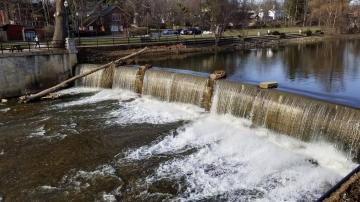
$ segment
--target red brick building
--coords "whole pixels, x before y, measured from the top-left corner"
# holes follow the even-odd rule
[[[93,12],[92,14],[88,16],[83,25],[85,30],[85,31],[96,32],[100,34],[106,34],[117,33],[122,32],[127,25],[128,20],[125,20],[129,17],[124,14],[124,13],[121,8],[120,8],[116,6],[108,6],[105,8],[101,8],[97,11]]]

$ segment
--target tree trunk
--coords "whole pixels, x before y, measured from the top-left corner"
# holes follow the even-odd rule
[[[56,0],[56,4],[55,23],[55,28],[53,38],[53,44],[57,46],[58,47],[64,47],[64,41],[65,37],[64,28],[64,0]]]
[[[127,60],[145,52],[148,48],[146,46],[145,48],[139,51],[119,59],[92,70],[88,72],[78,75],[67,80],[57,85],[33,95],[25,96],[20,97],[19,100],[21,103],[27,103],[31,101],[39,99],[61,89],[65,88],[67,85],[75,81],[76,80],[89,75],[98,71],[111,67]]]

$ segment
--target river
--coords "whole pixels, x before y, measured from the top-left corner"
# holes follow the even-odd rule
[[[209,113],[199,107],[200,98],[205,88],[204,79],[153,70],[145,76],[143,96],[121,88],[133,89],[133,85],[124,85],[136,76],[133,69],[122,69],[114,73],[129,72],[114,79],[113,89],[85,88],[84,83],[101,84],[102,78],[97,75],[76,86],[59,92],[61,99],[44,101],[27,104],[19,104],[15,101],[0,104],[0,201],[206,201],[314,201],[334,185],[357,165],[348,154],[338,149],[334,144],[320,138],[305,142],[284,134],[280,134],[253,123],[248,119],[233,116],[229,113],[219,113],[215,106]],[[238,53],[227,53],[200,55],[166,61],[154,60],[155,65],[170,68],[178,68],[208,72],[220,66],[227,70],[230,79],[252,82],[273,79],[279,80],[282,88],[305,93],[322,98],[334,98],[330,101],[355,105],[359,95],[350,93],[355,89],[351,86],[359,81],[359,73],[355,67],[356,53],[343,53],[341,63],[339,54],[334,54],[336,58],[320,61],[313,55],[320,46],[328,45],[320,44],[273,49],[242,51]],[[323,66],[323,71],[308,64],[330,64],[329,60],[343,65]],[[289,54],[293,54],[295,69],[289,73],[289,61],[285,59]],[[346,44],[335,42],[349,50],[358,43],[353,41]],[[291,111],[289,107],[274,103],[284,112]],[[352,109],[352,119],[359,114]],[[232,103],[236,103],[237,96],[232,96]],[[309,58],[300,60],[305,54]],[[166,84],[171,84],[172,88],[166,88]],[[333,111],[327,115],[330,120]],[[222,101],[218,103],[226,106]],[[298,108],[293,111],[299,113]],[[350,57],[354,60],[345,60]]]
[[[253,84],[264,81],[270,81],[274,80],[278,82],[282,90],[298,93],[325,100],[360,108],[360,93],[357,92],[360,85],[360,40],[333,39],[319,43],[293,45],[282,47],[263,49],[254,49],[235,52],[223,52],[215,54],[204,54],[175,56],[150,59],[147,63],[160,67],[182,69],[204,72],[211,72],[218,69],[226,70],[228,74],[228,79],[240,81]]]

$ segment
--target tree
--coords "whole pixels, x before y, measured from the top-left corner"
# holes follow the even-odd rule
[[[306,19],[307,12],[308,0],[285,0],[284,4],[287,15],[289,19],[289,24],[291,25],[295,25],[300,23],[304,21],[304,19]]]
[[[65,11],[64,4],[64,0],[56,0],[56,4],[55,21],[55,26],[53,38],[53,43],[57,45],[58,46],[63,45],[62,41],[65,39],[64,24],[64,9]]]
[[[319,25],[322,25],[328,28],[330,28],[337,32],[341,33],[346,31],[347,30],[350,23],[349,17],[350,9],[350,1],[348,0],[332,0],[328,1],[322,0],[311,0],[309,5],[311,12],[311,19],[317,21]]]
[[[233,21],[236,19],[236,14],[238,14],[239,8],[239,1],[235,0],[208,0],[204,3],[202,7],[204,8],[201,10],[207,14],[204,15],[208,16],[208,22],[210,25],[214,33],[215,37],[215,41],[216,45],[218,45],[219,39],[222,37],[225,30],[227,26],[231,23],[238,23]]]

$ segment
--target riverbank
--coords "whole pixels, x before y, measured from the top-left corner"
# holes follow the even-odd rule
[[[232,41],[228,41],[217,46],[212,43],[207,43],[192,45],[186,45],[182,43],[177,44],[161,45],[153,44],[147,52],[137,59],[141,61],[153,58],[154,56],[159,57],[173,55],[179,55],[192,53],[195,54],[199,53],[199,54],[220,52],[227,51],[234,51],[255,48],[265,48],[290,45],[293,44],[316,43],[328,39],[328,37],[322,35],[305,37],[307,36],[293,35],[289,35],[286,39],[281,39],[277,36],[268,36],[245,38]],[[143,46],[118,46],[113,46],[84,47],[79,47],[78,59],[80,63],[104,63],[109,62],[123,56],[127,55],[140,49]]]

